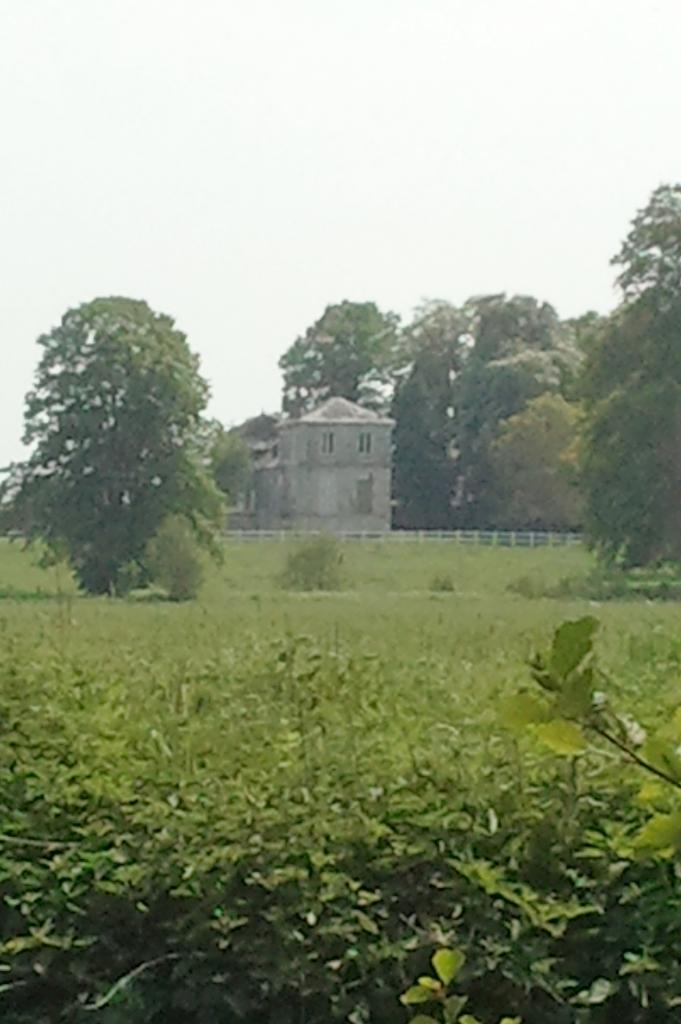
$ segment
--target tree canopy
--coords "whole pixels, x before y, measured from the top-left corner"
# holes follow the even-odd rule
[[[553,307],[530,296],[510,296],[499,294],[472,298],[460,308],[441,302],[427,303],[420,307],[412,324],[403,330],[401,352],[406,368],[398,375],[393,408],[395,419],[395,485],[398,525],[423,528],[441,528],[456,525],[507,525],[507,506],[499,503],[495,461],[490,450],[505,420],[521,411],[533,399],[545,393],[559,393],[571,387],[581,358],[572,328],[562,323]]]
[[[184,514],[205,542],[221,519],[221,498],[199,458],[195,442],[208,391],[186,339],[169,316],[153,312],[145,302],[116,297],[100,298],[67,311],[58,326],[37,340],[43,352],[25,408],[25,442],[34,448],[26,461],[12,467],[3,489],[25,534],[66,550],[81,585],[91,592],[111,592],[124,565],[143,559],[145,547],[167,514]]]
[[[621,558],[626,565],[641,565],[666,560],[681,562],[681,331],[681,186],[663,186],[654,192],[646,208],[635,216],[630,233],[614,261],[621,269],[619,280],[624,296],[621,306],[602,324],[589,351],[582,383],[587,413],[582,477],[587,509],[586,527],[591,544],[609,559]]]
[[[491,447],[491,461],[495,484],[495,500],[499,521],[507,528],[574,530],[581,525],[582,505],[577,476],[577,447],[580,416],[578,406],[565,400],[562,395],[547,392],[530,401],[521,411],[501,422],[499,432]]]
[[[284,378],[283,408],[286,413],[299,415],[313,408],[329,397],[338,396],[376,409],[388,401],[391,375],[397,341],[399,319],[395,314],[382,312],[373,302],[356,303],[347,300],[327,307],[321,317],[289,347],[278,362]]]
[[[559,318],[553,306],[529,296],[506,296],[502,294],[470,299],[464,308],[469,326],[471,346],[458,381],[456,412],[456,429],[461,489],[461,515],[478,526],[492,524],[498,516],[495,506],[494,470],[491,464],[490,449],[503,421],[521,411],[526,403],[546,392],[561,392],[574,377],[581,358],[573,333]]]
[[[253,467],[251,449],[238,431],[219,428],[213,440],[209,453],[210,467],[216,483],[231,505],[236,505],[245,497],[252,479]]]
[[[456,464],[452,447],[455,440],[454,415],[456,383],[465,354],[466,320],[461,311],[448,303],[433,300],[418,307],[413,321],[404,331],[402,341],[402,360],[405,364],[397,380],[392,409],[396,424],[394,434],[394,487],[397,503],[396,522],[398,526],[441,529],[449,527],[452,514],[452,501],[456,480]]]

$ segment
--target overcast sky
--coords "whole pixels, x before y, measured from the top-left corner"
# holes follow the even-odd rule
[[[57,323],[65,309],[99,295],[132,295],[177,318],[212,385],[211,412],[228,424],[279,405],[278,357],[331,301],[371,300],[406,317],[424,296],[462,301],[471,294],[499,291],[530,293],[553,303],[563,317],[612,307],[616,300],[610,261],[634,213],[660,182],[681,180],[681,0],[0,0],[0,465],[19,455],[23,401],[39,355],[34,339]]]

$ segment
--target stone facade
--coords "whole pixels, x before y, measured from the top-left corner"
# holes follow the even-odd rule
[[[288,529],[336,532],[381,532],[391,529],[391,438],[393,422],[342,398],[332,398],[308,415],[280,423],[275,442],[259,461],[254,476],[255,523],[258,529]]]

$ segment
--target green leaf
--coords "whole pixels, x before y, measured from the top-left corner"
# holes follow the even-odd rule
[[[503,1017],[499,1023],[500,1024],[522,1024],[522,1020],[521,1017]]]
[[[375,921],[362,911],[356,911],[356,915],[358,922],[363,930],[373,935],[379,935],[379,929]]]
[[[445,1006],[446,1018],[449,1019],[458,1021],[461,1012],[468,1001],[468,997],[455,995],[456,996],[451,996],[445,1000]]]
[[[618,986],[607,979],[603,978],[597,978],[587,990],[580,991],[573,1001],[577,1005],[598,1005],[607,1001],[617,990]]]
[[[442,988],[442,984],[434,978],[427,976],[420,976],[417,980],[417,984],[434,992],[440,992]]]
[[[546,704],[531,694],[524,692],[518,692],[502,700],[499,708],[501,724],[510,728],[522,728],[532,724],[537,724],[547,721],[549,714]]]
[[[420,985],[414,985],[407,989],[400,997],[400,1001],[404,1006],[420,1004],[433,1000],[433,993],[428,989]]]
[[[592,650],[594,635],[598,628],[598,622],[593,616],[587,616],[577,620],[569,621],[564,623],[555,631],[552,646],[550,664],[551,671],[556,675],[564,679],[579,666],[584,659]]]
[[[418,1015],[410,1019],[409,1024],[438,1024],[434,1017],[422,1014],[418,1014]]]
[[[481,1024],[480,1020],[476,1017],[467,1014],[459,1017],[459,1024]]]
[[[672,853],[677,850],[681,849],[681,811],[669,814],[659,814],[650,819],[636,837],[633,844],[635,849],[644,852]]]
[[[642,757],[654,767],[670,776],[674,779],[681,782],[681,759],[676,752],[677,745],[658,732],[648,738],[642,749]]]
[[[587,744],[581,730],[575,723],[561,719],[556,719],[549,722],[535,726],[534,731],[538,738],[554,752],[560,755],[567,756],[574,755],[583,751]]]
[[[572,673],[568,679],[564,681],[557,704],[557,709],[562,715],[572,718],[582,718],[587,715],[592,708],[593,700],[593,671],[588,665],[581,671]]]
[[[433,967],[439,978],[444,985],[449,985],[459,972],[463,966],[466,959],[465,955],[461,950],[444,948],[436,951],[431,960]]]

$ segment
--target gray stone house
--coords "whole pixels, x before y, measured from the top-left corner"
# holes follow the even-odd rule
[[[298,418],[282,421],[278,426],[274,441],[258,458],[255,467],[252,503],[256,529],[288,529],[337,532],[376,532],[389,530],[391,523],[391,436],[394,422],[343,398],[331,398],[311,412]]]

